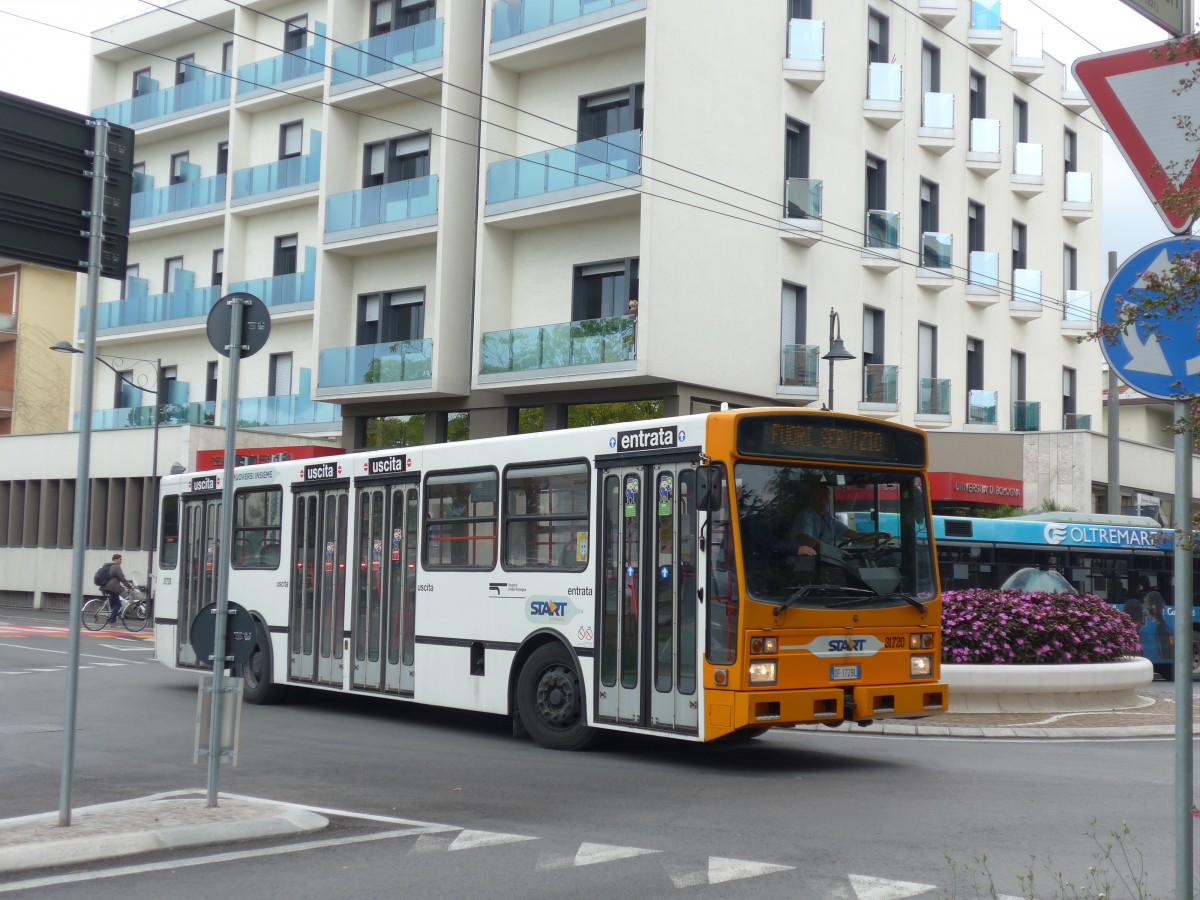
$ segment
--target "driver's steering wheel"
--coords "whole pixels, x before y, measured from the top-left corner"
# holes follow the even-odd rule
[[[864,545],[857,552],[873,553],[883,548],[892,538],[888,532],[877,531],[844,538],[836,544],[838,548],[852,550],[857,545]]]

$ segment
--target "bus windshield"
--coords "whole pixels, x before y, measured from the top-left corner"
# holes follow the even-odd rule
[[[752,601],[808,608],[845,608],[848,602],[862,608],[896,605],[932,599],[935,595],[933,558],[923,477],[918,473],[901,473],[862,469],[835,469],[741,462],[735,468],[740,544],[744,567],[746,592]]]

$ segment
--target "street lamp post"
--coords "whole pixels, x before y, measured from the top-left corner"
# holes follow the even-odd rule
[[[834,363],[841,360],[852,360],[857,358],[845,348],[840,332],[840,319],[835,309],[831,308],[829,323],[829,350],[822,358],[829,361],[829,376],[827,409],[831,411],[834,409],[834,385],[833,381],[834,369]]]
[[[94,359],[110,370],[123,383],[145,394],[154,394],[153,419],[152,472],[151,487],[153,494],[152,512],[146,582],[147,589],[151,585],[153,574],[157,527],[158,500],[157,496],[158,472],[159,431],[161,415],[162,363],[161,358],[154,360],[132,357],[103,357],[95,354]],[[154,384],[152,388],[132,380],[120,370],[127,363],[144,363],[154,366]],[[84,352],[65,341],[60,341],[48,348],[54,351],[63,353],[80,354]]]

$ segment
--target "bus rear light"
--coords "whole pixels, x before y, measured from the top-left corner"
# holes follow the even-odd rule
[[[933,659],[932,655],[926,654],[916,654],[910,657],[910,677],[915,678],[925,678],[932,677],[933,673]]]
[[[763,660],[749,663],[749,683],[753,685],[775,684],[777,680],[777,661],[773,660]]]
[[[762,654],[772,654],[777,652],[777,637],[752,637],[750,641],[750,653],[755,655]]]
[[[932,649],[934,643],[933,638],[933,634],[928,632],[922,632],[920,633],[910,633],[909,638],[909,649],[915,650],[928,649]]]

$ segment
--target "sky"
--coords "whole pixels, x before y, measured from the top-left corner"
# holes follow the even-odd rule
[[[0,90],[83,113],[86,109],[89,43],[85,37],[62,30],[85,33],[147,11],[167,0],[49,0],[0,0]],[[1001,18],[1020,32],[1021,48],[1040,43],[1046,52],[1067,63],[1080,56],[1164,39],[1166,33],[1119,0],[1001,0]],[[1170,235],[1112,143],[1106,137],[1103,171],[1104,250],[1117,252],[1120,263],[1142,246]],[[1059,89],[1045,75],[1033,86],[1051,94]],[[969,10],[970,0],[959,0],[960,9]],[[915,8],[918,0],[905,0],[904,7]],[[1054,142],[1046,138],[1047,152],[1052,151]],[[744,2],[772,2],[776,0],[740,0]],[[36,25],[17,16],[45,23]],[[1106,281],[1106,272],[1093,277]]]

